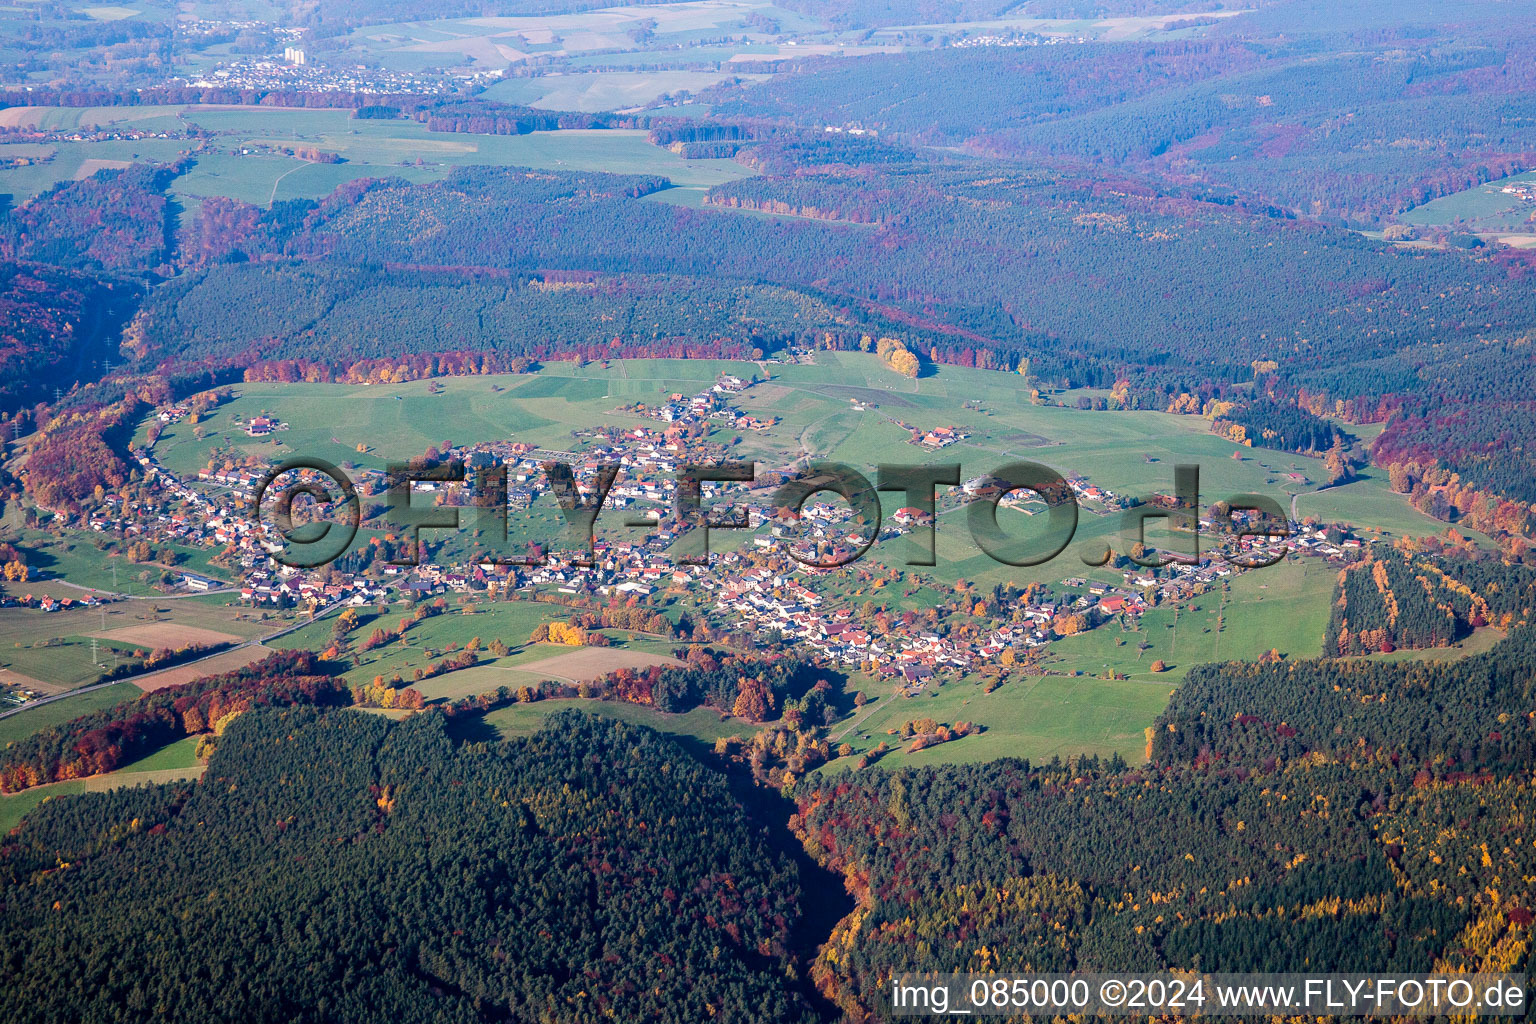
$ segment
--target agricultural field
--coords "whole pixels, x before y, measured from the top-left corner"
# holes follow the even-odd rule
[[[632,635],[619,630],[603,630],[613,647],[575,649],[556,644],[530,643],[530,636],[538,625],[570,619],[571,611],[554,604],[517,600],[454,603],[444,612],[412,625],[400,639],[364,653],[359,645],[377,628],[394,628],[411,614],[407,606],[394,607],[381,616],[372,608],[359,608],[359,625],[352,633],[353,666],[345,674],[352,683],[368,683],[381,674],[388,681],[398,672],[407,685],[414,685],[428,701],[451,699],[511,686],[533,685],[547,680],[582,681],[622,667],[640,667],[669,662],[672,644],[658,638]],[[328,616],[270,643],[274,649],[322,649],[330,644],[335,616]],[[415,682],[413,672],[462,649],[475,638],[479,638],[479,661],[474,667]],[[509,653],[497,658],[487,648],[498,639],[509,648]]]
[[[646,669],[654,665],[676,665],[681,663],[663,651],[675,645],[641,641],[627,643],[622,639],[610,647],[571,649],[549,644],[526,645],[503,658],[487,660],[472,667],[414,684],[427,701],[451,700],[497,690],[501,687],[536,687],[546,682],[576,683],[595,680],[603,675],[621,668]],[[624,636],[616,631],[603,631],[611,636]]]
[[[146,692],[185,684],[208,675],[215,675],[235,671],[260,660],[274,650],[259,643],[220,652],[205,658],[135,677],[132,681],[135,686]]]
[[[51,694],[98,680],[103,672],[128,659],[132,652],[182,646],[188,642],[233,643],[272,631],[277,626],[259,621],[259,613],[236,607],[227,607],[191,598],[133,599],[106,604],[94,609],[80,607],[47,613],[35,608],[14,607],[0,610],[0,681]]]
[[[1106,17],[1056,18],[1002,17],[982,20],[900,25],[880,28],[865,34],[870,43],[899,43],[908,36],[971,36],[1007,33],[1034,33],[1045,37],[1089,38],[1103,41],[1166,40],[1202,34],[1204,26],[1190,26],[1187,12],[1156,15]],[[1226,18],[1238,15],[1241,11],[1213,11],[1208,16],[1212,18]]]
[[[16,143],[0,145],[0,162],[16,156],[35,160],[26,166],[0,168],[0,194],[9,193],[17,204],[61,182],[88,177],[102,167],[124,166],[133,162],[170,163],[179,158],[191,145],[185,140],[145,138],[136,140],[111,140],[51,143],[46,146]],[[52,151],[48,159],[42,159],[35,153],[40,147]],[[51,113],[69,113],[71,108],[48,108]]]
[[[175,120],[184,107],[176,105],[145,105],[132,107],[114,106],[90,107],[26,106],[9,107],[0,111],[0,127],[31,127],[60,130],[114,126],[149,129],[174,126]]]
[[[726,61],[740,53],[781,53],[776,36],[749,29],[743,19],[754,12],[779,22],[779,34],[816,32],[822,27],[816,20],[752,0],[703,0],[693,3],[623,6],[565,14],[445,19],[367,26],[347,37],[354,51],[365,54],[368,60],[388,68],[406,71],[466,64],[487,68],[515,66],[529,57],[563,57],[581,61],[608,58],[622,65],[651,66],[664,63],[705,64]],[[699,46],[727,34],[738,41],[727,47]],[[625,51],[596,55],[591,51]]]

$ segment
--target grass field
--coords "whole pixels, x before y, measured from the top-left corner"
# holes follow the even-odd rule
[[[225,196],[264,207],[276,200],[325,197],[343,183],[364,177],[400,177],[418,183],[445,177],[454,166],[489,165],[664,175],[680,187],[697,190],[749,175],[750,171],[731,160],[687,160],[649,143],[645,131],[573,129],[516,136],[434,133],[414,120],[356,120],[345,110],[197,106],[125,108],[17,108],[0,112],[17,122],[34,120],[53,128],[116,122],[151,129],[183,130],[191,125],[216,134],[210,145],[197,153],[190,169],[172,182],[170,192],[181,203],[183,220],[208,196]],[[26,166],[0,170],[0,191],[22,202],[59,182],[85,176],[97,168],[139,162],[171,163],[194,146],[186,139],[145,139],[0,145],[0,159],[11,156],[41,160]],[[594,90],[587,106],[640,88],[639,82],[653,76],[592,74],[549,79],[517,80],[520,84],[549,81],[577,91]],[[314,163],[271,151],[301,144],[340,154],[343,163]],[[686,72],[660,76],[680,88],[701,87],[712,77]]]
[[[1536,183],[1536,172],[1525,172],[1439,198],[1398,215],[1397,219],[1410,225],[1426,227],[1453,227],[1470,232],[1536,232],[1536,206],[1501,191],[1505,185]]]
[[[551,74],[528,78],[508,78],[494,84],[484,94],[487,99],[548,109],[591,112],[622,110],[647,104],[667,95],[675,95],[681,92],[697,93],[729,77],[752,81],[767,79],[766,75],[732,75],[726,72],[683,70],[663,70],[647,72],[627,72],[623,71],[571,74]]]
[[[200,736],[188,736],[173,742],[119,769],[120,772],[130,773],[192,768],[199,763],[195,755]]]
[[[137,699],[143,693],[130,683],[122,682],[86,693],[69,697],[43,705],[0,719],[0,748],[41,730],[125,701]]]
[[[876,763],[887,768],[942,763],[967,763],[1006,757],[1026,757],[1037,760],[1080,754],[1110,755],[1117,752],[1134,764],[1144,759],[1146,728],[1167,703],[1172,685],[1131,681],[1108,681],[1084,677],[1038,676],[1014,679],[987,695],[978,681],[954,681],[911,698],[889,696],[843,738],[859,755],[885,741],[895,749]],[[964,721],[982,724],[986,731],[910,754],[901,749],[899,737],[887,735],[887,730],[921,717],[948,723]],[[853,763],[851,758],[832,763],[832,770]]]
[[[669,654],[674,645],[666,641],[632,637],[620,631],[604,631],[615,645],[609,648],[575,649],[558,645],[529,643],[530,635],[539,624],[569,619],[571,612],[555,604],[515,600],[451,605],[448,611],[413,625],[400,640],[363,653],[359,645],[377,627],[393,628],[411,613],[402,605],[379,617],[370,609],[360,609],[360,625],[352,634],[354,664],[345,677],[353,683],[368,683],[381,674],[387,681],[397,673],[430,701],[476,694],[507,686],[534,685],[547,680],[588,678],[625,665],[648,665]],[[413,681],[413,672],[443,658],[450,646],[462,650],[474,637],[480,639],[479,662],[473,667],[418,682]],[[327,618],[271,642],[276,649],[322,649],[330,643],[334,619]],[[506,644],[510,652],[498,659],[487,648],[497,639]],[[586,659],[581,665],[567,660],[573,657]]]
[[[559,376],[572,364],[556,364],[539,376],[498,376],[451,378],[440,381],[442,394],[430,394],[428,381],[373,387],[318,384],[237,384],[237,399],[215,410],[202,424],[204,438],[197,439],[198,430],[184,422],[167,427],[156,447],[157,454],[177,473],[193,474],[207,463],[211,449],[222,448],[280,458],[296,452],[337,462],[381,469],[390,460],[412,457],[445,440],[465,443],[511,439],[560,448],[569,446],[572,432],[601,421],[640,424],[640,417],[608,414],[618,403],[609,399],[605,382]],[[265,412],[277,416],[290,426],[268,439],[251,439],[233,420]],[[373,449],[368,455],[356,452],[359,442]]]
[[[1388,653],[1376,652],[1352,657],[1344,660],[1367,660],[1393,663],[1411,661],[1436,662],[1454,661],[1477,654],[1486,653],[1504,639],[1505,632],[1495,628],[1487,627],[1477,629],[1469,636],[1449,647],[1418,649],[1401,649]]]
[[[1291,658],[1320,656],[1336,571],[1316,558],[1292,558],[1270,567],[1233,576],[1228,593],[1216,588],[1180,607],[1159,607],[1148,610],[1141,618],[1138,631],[1124,631],[1112,624],[1052,643],[1045,663],[1054,671],[1080,671],[1092,676],[1112,671],[1127,675],[1132,681],[1177,683],[1193,665],[1226,660],[1253,660],[1273,648]],[[1157,660],[1165,662],[1166,671],[1154,674],[1149,667]]]
[[[730,160],[687,160],[649,143],[645,131],[575,129],[515,136],[432,133],[415,121],[355,120],[346,111],[296,111],[262,108],[193,110],[187,117],[203,128],[221,133],[213,152],[198,156],[197,167],[173,183],[173,192],[188,198],[222,194],[263,206],[276,199],[320,198],[345,182],[361,177],[399,176],[418,182],[444,177],[453,166],[492,165],[664,175],[679,185],[705,187],[748,175],[749,170]],[[239,156],[238,149],[255,146],[285,146],[300,143],[342,155],[344,164],[319,164],[261,151]]]
[[[1351,525],[1365,533],[1389,538],[1443,533],[1445,525],[1413,508],[1406,496],[1390,490],[1385,469],[1368,466],[1360,470],[1357,478],[1347,484],[1303,495],[1297,502],[1297,510],[1301,516],[1316,516],[1326,521]],[[1485,544],[1492,544],[1479,532],[1458,526],[1461,533]]]
[[[184,140],[147,138],[138,140],[112,140],[58,143],[53,146],[55,154],[52,160],[21,167],[0,170],[0,193],[11,193],[17,203],[29,198],[60,182],[74,179],[88,161],[149,162],[169,163],[175,160],[190,144]],[[52,112],[69,113],[68,109],[49,108]],[[1,154],[10,147],[0,147]]]

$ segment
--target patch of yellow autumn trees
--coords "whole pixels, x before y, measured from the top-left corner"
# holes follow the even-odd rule
[[[530,636],[530,641],[535,643],[546,642],[576,647],[585,646],[602,646],[606,639],[601,634],[587,630],[575,625],[557,621],[537,626]]]
[[[882,336],[876,343],[875,352],[894,371],[908,377],[916,378],[920,369],[920,360],[898,339]]]

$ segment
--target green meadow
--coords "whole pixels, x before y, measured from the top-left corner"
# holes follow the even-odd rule
[[[110,707],[127,700],[137,699],[144,692],[131,683],[121,682],[86,693],[71,696],[0,719],[0,748],[41,730],[102,709]]]
[[[456,166],[485,165],[662,175],[687,192],[677,198],[690,203],[707,187],[749,175],[750,171],[731,160],[688,160],[649,143],[645,131],[572,129],[516,136],[434,133],[415,120],[358,120],[349,111],[257,107],[175,106],[127,108],[46,108],[12,113],[14,117],[55,129],[108,124],[174,132],[194,126],[214,134],[206,146],[194,153],[191,167],[172,182],[170,191],[183,207],[183,218],[207,197],[224,196],[263,207],[279,200],[323,197],[349,181],[367,177],[399,177],[417,183],[443,178]],[[37,162],[0,171],[0,191],[21,202],[62,181],[88,176],[97,169],[135,162],[170,163],[192,151],[194,143],[186,139],[150,139],[0,144],[0,158],[23,157]],[[332,164],[310,162],[276,151],[301,145],[339,154],[343,162]],[[678,88],[704,81],[695,73],[677,73]],[[616,75],[579,75],[585,89]]]
[[[1039,760],[1083,754],[1106,756],[1118,753],[1134,764],[1144,760],[1146,728],[1167,703],[1173,684],[1058,676],[1019,676],[987,694],[979,681],[967,678],[928,689],[914,697],[884,695],[880,703],[857,720],[857,725],[840,740],[854,747],[855,755],[834,761],[826,770],[836,771],[852,766],[855,757],[885,742],[893,749],[875,763],[887,768],[948,763],[965,763],[1018,756]],[[903,722],[925,718],[951,724],[963,721],[983,725],[983,732],[908,754],[898,735]]]
[[[1531,232],[1536,229],[1536,207],[1502,191],[1505,185],[1536,183],[1536,172],[1525,172],[1441,197],[1397,215],[1397,219],[1412,226],[1431,227],[1453,227],[1472,232]]]
[[[1275,565],[1229,577],[1229,588],[1217,586],[1194,599],[1175,606],[1156,606],[1143,614],[1135,630],[1124,629],[1114,623],[1051,644],[1045,663],[1050,669],[1096,675],[1118,673],[1140,682],[1177,682],[1196,664],[1232,660],[1253,660],[1273,649],[1293,659],[1320,656],[1336,572],[1319,559],[1292,557]],[[1155,674],[1150,667],[1159,660],[1165,669]]]
[[[195,755],[200,736],[188,736],[175,741],[120,768],[121,772],[141,772],[191,768],[199,763]]]

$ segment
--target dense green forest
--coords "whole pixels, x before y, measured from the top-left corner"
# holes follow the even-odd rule
[[[498,745],[451,745],[442,715],[424,714],[400,724],[357,712],[292,709],[249,712],[226,731],[203,780],[46,802],[0,849],[0,968],[9,980],[0,993],[0,1014],[8,1021],[96,1020],[261,1021],[707,1020],[806,1021],[817,1019],[796,982],[788,949],[802,911],[797,869],[751,821],[722,776],[698,764],[657,733],[572,712],[557,715],[534,737]]]
[[[1528,713],[1533,694],[1529,668],[1536,655],[1536,630],[1523,626],[1489,652],[1450,662],[1323,659],[1293,662],[1236,663],[1196,666],[1176,693],[1152,737],[1153,759],[1228,759],[1271,764],[1315,753],[1344,760],[1375,757],[1457,771],[1516,770],[1536,759],[1536,728]]]
[[[407,269],[331,262],[267,261],[220,263],[161,287],[144,309],[143,339],[148,351],[235,365],[296,360],[326,366],[327,375],[343,380],[357,363],[365,380],[370,360],[382,360],[391,370],[402,356],[471,352],[489,368],[507,369],[518,359],[607,358],[637,355],[755,358],[796,345],[812,346],[829,331],[856,338],[889,325],[876,317],[856,315],[814,293],[776,286],[657,275],[546,274]]]
[[[950,169],[921,163],[900,174],[747,179],[711,190],[711,203],[806,213],[800,220],[734,218],[636,200],[659,186],[655,179],[482,168],[456,170],[444,181],[418,186],[397,182],[354,183],[306,214],[303,230],[282,239],[281,254],[368,265],[382,253],[408,268],[487,268],[525,274],[560,271],[679,276],[674,309],[687,309],[690,283],[702,279],[814,289],[944,334],[934,345],[944,362],[1012,368],[1023,357],[1045,379],[1068,384],[1112,384],[1123,374],[1147,374],[1190,390],[1206,380],[1252,380],[1254,360],[1278,361],[1289,375],[1317,372],[1427,340],[1430,320],[1442,342],[1490,329],[1512,330],[1529,315],[1524,291],[1499,287],[1509,277],[1503,266],[1460,256],[1404,252],[1309,222],[1247,209],[1202,193],[1164,195],[1129,184],[1118,192],[1052,173],[1010,171],[997,165]],[[265,269],[250,276],[251,320],[266,322],[278,295],[292,294]],[[279,332],[298,330],[327,309],[327,288],[275,319]],[[151,313],[185,296],[185,285],[166,290]],[[207,329],[250,334],[259,328],[236,321]],[[662,320],[650,332],[665,337],[685,327]],[[437,332],[425,332],[422,350],[445,343]],[[176,344],[173,329],[158,342]]]
[[[1431,556],[1402,549],[1377,546],[1366,558],[1341,571],[1324,646],[1327,652],[1342,655],[1445,646],[1484,626],[1506,629],[1536,620],[1536,570],[1499,564],[1498,560]]]

